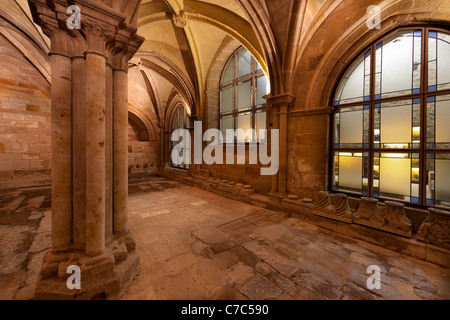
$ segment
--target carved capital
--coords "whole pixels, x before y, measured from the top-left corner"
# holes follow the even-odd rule
[[[283,95],[278,95],[269,97],[267,100],[268,104],[272,106],[273,107],[284,107],[282,106],[292,107],[296,99],[295,95],[289,94],[281,94]]]
[[[105,56],[106,44],[114,39],[115,33],[115,29],[113,26],[104,24],[89,18],[85,18],[83,21],[83,28],[85,32],[86,38],[86,53],[94,53],[99,54]]]

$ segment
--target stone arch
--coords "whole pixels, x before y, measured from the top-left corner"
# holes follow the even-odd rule
[[[137,140],[140,141],[148,141],[150,140],[149,133],[143,121],[137,116],[131,112],[128,112],[128,119],[129,123],[135,131]]]
[[[424,25],[441,25],[450,12],[450,3],[436,13],[428,4],[414,4],[413,8],[404,5],[398,1],[385,1],[380,4],[381,12],[381,29],[371,30],[367,28],[365,11],[366,7],[358,6],[360,12],[355,13],[355,20],[349,19],[348,25],[344,24],[336,25],[337,16],[345,10],[343,3],[323,8],[330,15],[320,15],[320,20],[309,30],[304,43],[299,50],[301,58],[297,68],[295,79],[311,79],[304,87],[296,88],[295,92],[297,97],[296,109],[302,109],[307,110],[325,108],[330,106],[330,98],[334,90],[339,77],[355,57],[376,40],[400,27]],[[327,43],[325,47],[318,51],[318,47],[326,44],[313,42],[316,39],[326,39],[325,34],[329,34],[327,38],[334,39],[333,43]],[[336,37],[329,36],[330,30],[336,33]],[[315,52],[323,52],[319,56]],[[444,22],[447,27],[449,22]]]
[[[131,105],[129,105],[128,114],[128,118],[130,125],[132,125],[135,130],[138,141],[154,141],[158,139],[157,134],[153,124],[148,117],[144,115]]]
[[[184,107],[189,115],[193,115],[193,111],[186,102],[180,94],[174,91],[171,95],[168,102],[166,110],[165,119],[165,130],[166,132],[170,132],[172,131],[172,127],[173,119],[180,105]]]

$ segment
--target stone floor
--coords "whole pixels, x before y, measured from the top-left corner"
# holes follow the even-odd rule
[[[137,241],[137,248],[141,258],[141,273],[124,295],[122,299],[253,299],[437,299],[450,299],[450,270],[419,260],[403,256],[376,246],[327,231],[282,214],[238,202],[195,188],[161,178],[156,178],[151,181],[131,180],[129,203],[129,226]],[[367,267],[377,265],[381,270],[381,290],[367,290]]]
[[[141,272],[124,295],[123,299],[358,299],[450,299],[450,270],[419,260],[411,258],[307,224],[284,214],[241,203],[164,178],[141,178],[135,176],[130,179],[129,194],[129,226],[135,237],[141,260]],[[31,299],[43,255],[50,245],[50,188],[35,188],[0,192],[0,299]],[[381,290],[370,290],[366,288],[367,266],[376,265],[381,268]]]
[[[38,187],[36,188],[0,191],[0,300],[11,299],[30,299],[33,295],[34,287],[44,255],[51,245],[51,216],[49,211],[51,204],[51,187]]]

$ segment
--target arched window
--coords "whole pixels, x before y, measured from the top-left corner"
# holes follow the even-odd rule
[[[348,69],[338,84],[333,103],[336,109],[334,113],[332,190],[336,191],[356,194],[378,198],[393,199],[417,205],[450,207],[450,35],[447,31],[431,28],[416,28],[411,30],[403,29],[396,32],[375,43],[362,53]]]
[[[183,106],[179,106],[175,114],[173,119],[172,130],[174,131],[178,129],[188,129],[190,128],[190,124],[189,115],[186,110]],[[189,164],[187,164],[183,162],[183,163],[179,165],[172,163],[172,166],[184,169],[189,169]],[[190,147],[191,146],[185,146],[186,150],[189,151]],[[173,145],[172,145],[170,150],[174,149],[173,148]],[[183,154],[180,154],[180,157],[183,157]],[[179,151],[182,152],[184,151]]]
[[[259,137],[259,129],[266,129],[266,101],[265,97],[269,92],[269,81],[262,70],[259,64],[245,48],[241,46],[230,58],[223,71],[221,80],[220,91],[220,128],[226,142],[235,142],[233,141],[228,141],[226,135],[226,130],[230,129],[234,130],[239,129],[246,131],[254,128],[257,132],[250,137],[238,137],[237,141],[244,142],[261,142],[265,140],[265,136]]]

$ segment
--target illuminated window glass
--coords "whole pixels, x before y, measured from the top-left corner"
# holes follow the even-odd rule
[[[220,129],[224,137],[224,142],[234,142],[227,140],[226,131],[228,129],[256,130],[256,134],[252,134],[251,137],[236,137],[237,140],[245,140],[245,142],[264,142],[267,137],[259,135],[259,130],[266,129],[266,97],[270,91],[268,79],[255,59],[245,48],[241,47],[230,58],[224,69],[222,76],[220,90]]]
[[[183,106],[179,106],[173,118],[172,126],[172,130],[174,131],[178,129],[186,129],[190,128],[189,114],[188,114],[186,110]],[[172,163],[172,166],[180,168],[187,169],[189,168],[189,164],[183,163],[181,165],[177,165]],[[185,146],[186,151],[190,151],[190,144],[189,146]],[[179,143],[176,143],[172,142],[171,150],[173,149],[174,145]],[[184,154],[180,154],[181,158]],[[184,151],[179,151],[182,152]]]
[[[446,32],[430,28],[417,28],[409,30],[405,29],[397,31],[374,43],[361,54],[347,69],[339,80],[331,103],[335,108],[333,115],[333,169],[331,177],[332,190],[384,199],[391,199],[424,206],[450,207],[450,63],[450,35]]]

